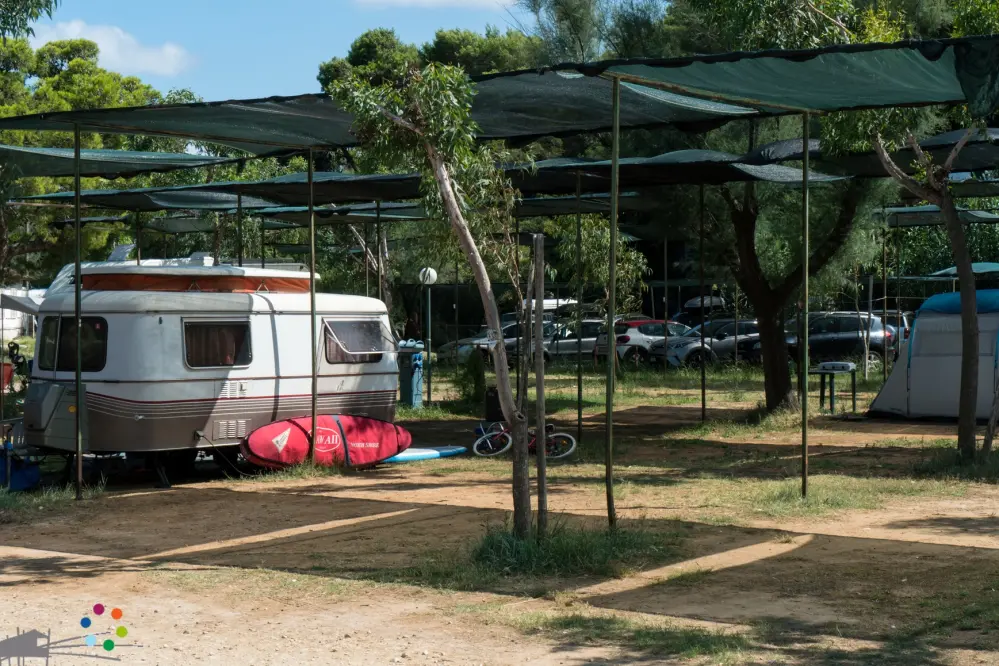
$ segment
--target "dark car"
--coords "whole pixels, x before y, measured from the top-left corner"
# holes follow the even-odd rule
[[[883,326],[880,316],[872,316],[867,313],[845,312],[820,312],[809,314],[809,356],[811,362],[862,360],[864,347],[864,331],[869,329],[869,367],[879,367],[886,356],[886,349],[890,354],[893,350],[894,341],[892,332]],[[786,325],[788,351],[792,359],[799,358],[798,345],[795,320],[790,320]]]

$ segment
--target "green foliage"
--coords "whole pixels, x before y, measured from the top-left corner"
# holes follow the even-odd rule
[[[954,0],[954,27],[953,32],[954,36],[979,35],[999,33],[999,0]]]
[[[757,50],[771,48],[798,49],[851,41],[852,33],[848,26],[855,11],[852,0],[817,0],[805,2],[798,0],[727,0],[721,3],[714,0],[676,0],[670,15],[670,21],[685,33],[684,42],[687,49],[712,52],[738,50]]]
[[[545,222],[545,231],[556,240],[556,252],[569,277],[570,289],[574,292],[580,285],[585,289],[594,285],[604,285],[603,302],[608,299],[609,266],[610,232],[606,219],[601,216],[587,215],[581,217],[581,229],[580,262],[582,271],[578,273],[576,263],[576,219],[572,217],[556,217]],[[643,277],[650,272],[645,255],[619,236],[617,246],[616,284],[618,309],[623,312],[640,310]]]
[[[10,37],[22,37],[34,35],[31,24],[44,16],[51,18],[54,11],[58,6],[60,0],[0,0],[0,38],[5,40]]]
[[[467,358],[459,370],[456,384],[461,400],[467,403],[480,404],[484,403],[486,388],[486,379],[485,375],[486,369],[485,360],[482,353],[473,351]]]
[[[567,61],[583,62],[600,58],[602,54],[608,17],[603,0],[518,0],[518,6],[535,17],[537,34],[542,40],[546,48],[548,60],[553,63]]]
[[[71,62],[75,60],[83,60],[96,65],[98,60],[99,48],[95,42],[85,39],[71,39],[60,41],[50,42],[40,47],[35,54],[35,66],[33,71],[34,75],[44,79],[57,76],[60,72],[65,71]]]
[[[488,26],[484,35],[468,30],[438,30],[433,41],[423,45],[420,50],[420,56],[423,63],[434,62],[463,68],[467,74],[473,75],[538,66],[543,64],[543,44],[539,38],[526,35],[519,30],[509,29],[503,34],[496,27]]]

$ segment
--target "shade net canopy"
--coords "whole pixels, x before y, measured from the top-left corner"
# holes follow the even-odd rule
[[[677,93],[751,107],[766,113],[797,112],[826,112],[856,109],[966,103],[973,117],[986,117],[999,103],[999,35],[941,40],[907,41],[890,44],[861,44],[839,45],[810,50],[746,52],[645,61],[628,60],[606,61],[576,67],[589,75],[616,76],[638,83],[657,86]]]
[[[142,188],[130,190],[115,190],[111,189],[87,190],[81,192],[81,203],[91,207],[140,212],[151,212],[169,210],[197,210],[226,211],[237,208],[239,197],[236,193],[211,191],[195,186],[176,186],[167,188]],[[73,202],[74,192],[70,191],[27,197],[23,200],[48,201],[64,203]],[[243,196],[240,204],[245,209],[267,208],[276,206],[274,202]]]
[[[235,207],[235,195],[243,195],[243,209],[273,207],[277,203],[292,207],[304,207],[309,201],[308,174],[296,173],[260,181],[226,182],[197,185],[122,191],[98,190],[84,192],[81,199],[88,205],[131,210],[162,210],[160,206],[177,201],[173,208],[216,209]],[[719,184],[727,182],[768,182],[792,186],[801,184],[804,175],[800,168],[775,164],[745,164],[740,156],[709,150],[682,150],[646,158],[628,158],[620,160],[620,188],[627,190],[658,186],[689,184]],[[576,192],[603,193],[610,189],[612,161],[558,158],[529,165],[506,165],[505,170],[513,185],[527,198],[543,195],[563,195]],[[392,174],[354,175],[337,172],[314,173],[312,189],[314,206],[374,201],[395,201],[415,199],[421,197],[421,178],[419,174]],[[831,183],[844,177],[811,171],[808,182],[815,184]],[[64,200],[73,196],[71,192],[27,198],[37,200]],[[190,195],[191,205],[185,205],[185,195]]]
[[[144,218],[139,220],[142,231],[150,231],[172,235],[213,231],[215,226],[212,221],[184,215],[162,216]],[[123,215],[125,216],[97,216],[81,217],[80,222],[81,226],[108,224],[124,224],[134,228],[136,224],[135,216]],[[52,226],[56,228],[71,227],[75,225],[75,218],[53,221]]]
[[[999,263],[985,262],[974,262],[972,265],[972,272],[976,275],[994,274],[999,272]],[[956,266],[932,273],[929,277],[945,277],[954,278],[958,277],[958,271]]]
[[[99,177],[107,179],[130,177],[149,172],[165,172],[180,169],[202,167],[233,162],[228,158],[219,158],[197,154],[85,149],[80,151],[80,174],[84,177]],[[69,177],[75,174],[75,157],[73,149],[27,147],[0,145],[0,166],[9,169],[18,177]]]
[[[883,211],[876,211],[875,216],[884,220],[889,228],[930,226],[940,226],[945,223],[939,207],[931,205],[923,206],[885,208]],[[972,210],[958,209],[959,220],[966,224],[999,224],[999,215],[993,212],[984,210]]]
[[[417,221],[427,220],[423,205],[416,203],[382,203],[379,213],[374,204],[315,209],[316,226],[326,226],[340,223],[365,224]],[[604,214],[610,212],[610,194],[589,194],[577,198],[572,196],[525,198],[516,203],[512,216],[522,218],[559,216],[580,214]],[[265,230],[276,230],[305,227],[309,224],[309,207],[278,207],[253,211],[252,214],[270,218],[263,222]],[[619,210],[624,211],[650,211],[659,208],[658,197],[653,193],[641,193],[630,192],[619,195]]]
[[[855,177],[888,177],[887,172],[874,151],[831,156],[824,156],[820,140],[810,140],[809,156],[815,168],[831,173],[849,175]],[[999,167],[999,128],[974,128],[971,136],[954,161],[954,171],[978,172]],[[772,165],[790,161],[801,161],[804,155],[802,139],[789,139],[764,145],[745,155],[741,160],[749,164]],[[965,129],[941,134],[919,142],[920,147],[935,163],[942,164],[965,135]],[[916,154],[909,146],[890,153],[893,162],[907,173],[915,173]]]
[[[999,90],[999,37],[990,36],[883,44],[836,45],[813,50],[744,52],[665,59],[613,60],[475,77],[477,93],[471,109],[482,139],[521,139],[607,130],[611,128],[611,76],[627,80],[621,94],[621,128],[672,126],[706,129],[731,119],[805,111],[822,111],[914,105],[966,103],[974,116],[984,116],[995,109]],[[350,117],[325,94],[202,103],[48,113],[1,119],[0,130],[70,130],[76,124],[82,131],[183,137],[226,144],[258,155],[298,149],[355,146]]]
[[[351,131],[352,117],[324,94],[311,94],[298,96],[40,114],[0,120],[0,129],[69,131],[77,123],[82,131],[184,137],[224,144],[256,155],[278,155],[301,149],[349,147],[358,144]],[[478,81],[472,111],[480,139],[530,139],[611,129],[611,82],[570,71],[531,71]],[[661,127],[671,125],[697,130],[713,128],[732,118],[759,115],[755,110],[663,93],[631,84],[621,92],[621,126],[625,128]]]

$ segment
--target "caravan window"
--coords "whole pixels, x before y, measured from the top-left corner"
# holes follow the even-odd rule
[[[75,317],[48,317],[43,320],[40,341],[41,347],[37,353],[39,369],[66,372],[76,371],[76,330]],[[81,372],[99,372],[105,367],[107,350],[107,321],[100,317],[81,317]]]
[[[324,324],[325,353],[327,362],[331,364],[360,363],[376,363],[382,360],[383,352],[395,349],[395,343],[383,328],[379,320],[326,320]]]
[[[250,364],[252,358],[249,322],[245,321],[235,322],[207,321],[184,321],[184,336],[186,360],[188,366],[192,368],[204,368],[245,366]]]

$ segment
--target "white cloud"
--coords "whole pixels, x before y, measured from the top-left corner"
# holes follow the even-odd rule
[[[378,7],[396,7],[429,8],[459,7],[469,9],[503,9],[515,5],[517,0],[354,0],[355,4]]]
[[[83,38],[96,42],[100,49],[99,61],[102,67],[128,75],[138,75],[149,74],[170,77],[175,76],[193,64],[194,58],[181,46],[172,42],[165,42],[157,46],[143,45],[132,35],[118,27],[107,25],[89,25],[80,19],[48,25],[38,25],[34,27],[35,35],[31,39],[32,46],[36,48],[50,41]]]

